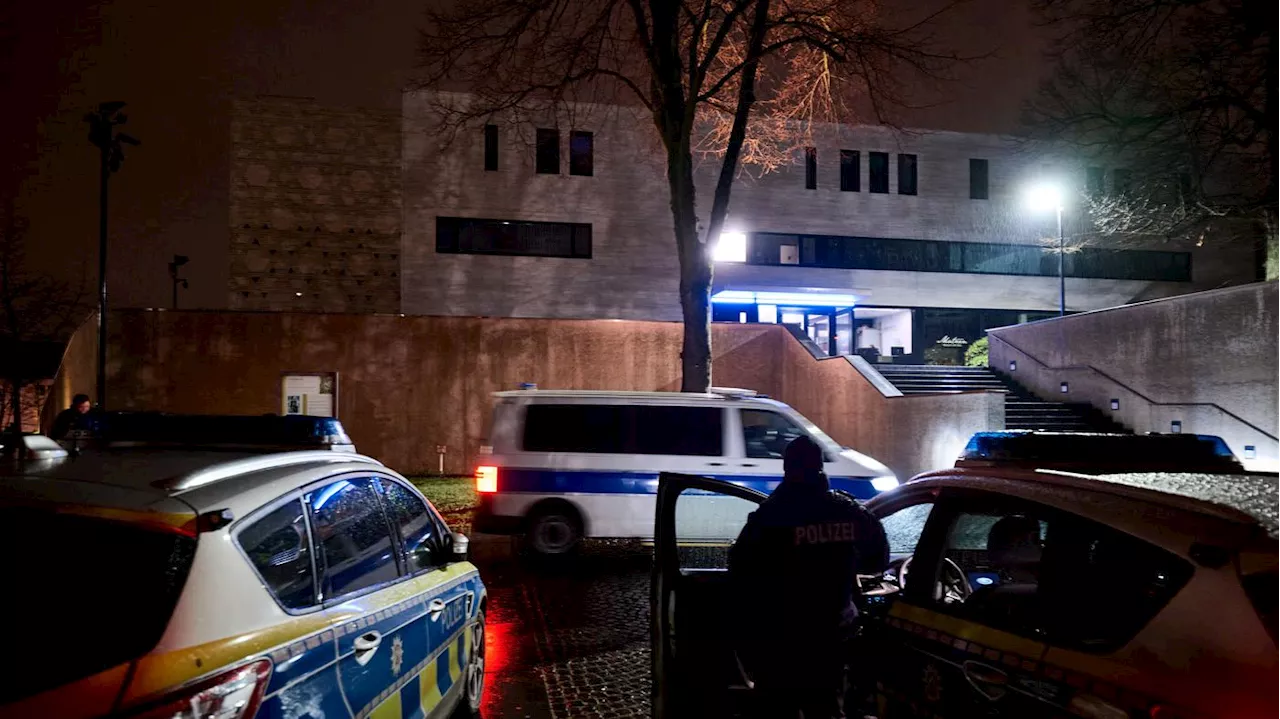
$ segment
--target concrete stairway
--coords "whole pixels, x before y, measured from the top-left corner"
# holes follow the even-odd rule
[[[1006,429],[1033,429],[1058,431],[1129,432],[1124,427],[1112,421],[1089,405],[1046,401],[1034,395],[1011,379],[986,367],[970,367],[927,365],[902,365],[880,364],[874,366],[881,375],[905,395],[949,393],[979,390],[993,390],[1006,392]]]

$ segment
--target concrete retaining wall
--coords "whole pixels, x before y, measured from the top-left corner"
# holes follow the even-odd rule
[[[487,435],[493,392],[531,381],[543,388],[677,391],[679,384],[679,323],[598,320],[562,320],[318,314],[121,311],[113,314],[108,371],[109,408],[188,412],[256,414],[280,411],[282,374],[296,372],[338,372],[338,414],[360,449],[412,474],[437,470],[436,445],[445,445],[447,472],[469,472]],[[950,465],[972,432],[1003,427],[1003,396],[997,393],[886,398],[844,358],[816,360],[782,326],[718,324],[713,327],[715,384],[754,389],[790,404],[842,443],[884,461],[901,477]],[[67,361],[54,394],[90,390],[93,363]]]
[[[1181,432],[1221,435],[1248,467],[1271,470],[1280,467],[1280,445],[1277,441],[1278,329],[1279,324],[1277,283],[1269,282],[1217,290],[990,330],[990,365],[1042,396],[1092,404],[1136,432],[1169,432],[1173,421],[1181,421]],[[1110,410],[1111,399],[1119,399],[1119,410]],[[1254,447],[1255,458],[1248,459],[1246,447]],[[1010,372],[1010,362],[1017,362],[1017,369]],[[1069,392],[1059,391],[1065,381]]]

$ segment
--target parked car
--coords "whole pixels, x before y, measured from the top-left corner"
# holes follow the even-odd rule
[[[437,716],[478,712],[484,684],[485,585],[467,557],[467,538],[450,532],[433,507],[405,478],[371,458],[355,454],[338,421],[326,418],[201,418],[164,415],[104,415],[93,436],[76,438],[73,451],[0,466],[0,531],[9,561],[3,607],[14,657],[0,685],[0,717],[212,717],[232,719],[308,716]],[[314,448],[280,453],[288,445]],[[182,428],[209,434],[183,436]]]
[[[824,449],[831,485],[864,500],[899,484],[886,465],[835,442],[791,407],[749,391],[720,389],[710,393],[614,392],[526,390],[498,393],[493,415],[490,452],[475,473],[480,501],[474,525],[481,532],[526,535],[533,551],[551,556],[571,552],[582,537],[651,539],[659,471],[705,474],[767,494],[782,480],[782,451],[795,437],[808,436]]]
[[[1277,476],[1248,474],[1142,473],[1089,475],[1028,467],[1011,451],[1003,459],[925,474],[866,503],[884,524],[894,561],[883,577],[867,578],[863,629],[857,649],[863,686],[875,689],[877,717],[1246,717],[1277,716]],[[713,498],[742,522],[765,495],[718,479],[663,474],[658,492],[653,590],[655,717],[733,715],[750,700],[750,671],[737,656],[735,641],[752,630],[735,624],[727,603],[745,601],[727,593],[724,553],[690,552],[681,539],[700,532],[699,516],[686,508]],[[1006,547],[1010,528],[1020,530],[1028,542]],[[767,608],[769,597],[745,598]]]

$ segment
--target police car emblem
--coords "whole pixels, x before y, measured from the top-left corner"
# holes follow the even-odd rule
[[[401,638],[398,636],[394,639],[391,651],[391,667],[394,675],[399,676],[402,667],[404,651]]]

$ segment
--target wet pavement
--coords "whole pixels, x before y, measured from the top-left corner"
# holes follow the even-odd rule
[[[478,563],[489,592],[486,651],[486,685],[482,715],[487,719],[524,718],[647,717],[649,713],[650,680],[649,627],[649,578],[652,550],[633,544],[588,544],[573,561],[548,565],[517,558],[495,559]]]

